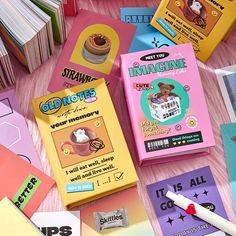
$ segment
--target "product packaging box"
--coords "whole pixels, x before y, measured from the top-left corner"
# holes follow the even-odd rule
[[[98,80],[50,94],[33,100],[33,109],[38,125],[53,171],[64,205],[68,207],[72,207],[78,205],[88,202],[136,184],[137,177],[128,148],[126,143],[120,126],[104,79]]]
[[[126,98],[138,154],[139,164],[141,165],[152,164],[158,162],[165,162],[182,158],[188,154],[194,155],[205,154],[209,151],[208,148],[215,145],[213,134],[206,104],[200,77],[193,50],[191,43],[185,44],[127,54],[121,56],[122,64],[122,73]]]
[[[207,236],[226,236],[226,234],[208,223],[193,215],[189,215],[186,211],[174,205],[173,201],[166,197],[167,190],[168,191],[176,192],[176,194],[180,194],[197,203],[215,213],[226,219],[228,219],[224,206],[211,171],[209,166],[207,166],[165,180],[151,184],[147,186],[150,197],[157,217],[163,233],[163,235],[168,236],[179,235],[200,236],[204,235]]]
[[[25,119],[21,113],[15,92],[13,89],[0,93],[0,134],[1,132],[0,139],[0,143],[15,153],[20,157],[36,167],[37,168],[43,170],[37,153],[34,146],[31,135],[30,135]]]
[[[150,22],[154,15],[156,11],[156,8],[152,8],[130,7],[125,7],[120,9],[120,16],[122,21],[135,25],[137,28],[132,43],[130,47],[129,52],[133,52],[151,49],[156,48],[161,48],[166,46],[175,45],[175,43],[173,42],[168,38],[151,25],[150,26]]]
[[[110,92],[113,93],[115,89],[120,76],[120,55],[128,52],[131,43],[136,29],[135,25],[128,24],[115,19],[85,10],[79,10],[78,14],[74,22],[66,43],[63,49],[51,79],[48,89],[49,91],[53,92],[91,81],[101,78],[105,79]]]
[[[54,184],[54,180],[36,168],[20,158],[4,146],[0,145],[0,151],[1,155],[0,162],[0,200],[5,197],[7,197],[12,200],[15,205],[21,210],[23,211],[26,216],[31,217],[34,212],[35,212],[50,190]]]
[[[234,0],[220,0],[216,1],[212,0],[167,0],[161,2],[150,24],[178,44],[184,44],[182,43],[192,42],[194,49],[197,58],[204,62],[206,62],[216,47],[223,39],[228,37],[229,32],[234,24],[235,20],[236,5]]]

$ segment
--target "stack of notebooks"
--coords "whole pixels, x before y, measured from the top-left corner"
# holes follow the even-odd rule
[[[13,71],[10,60],[8,52],[7,52],[5,47],[3,43],[1,37],[0,40],[0,89],[2,89],[12,85],[15,83],[15,79]]]
[[[62,1],[56,0],[31,0],[31,2],[32,2],[36,5],[48,15],[50,16],[52,21],[53,35],[54,40],[58,43],[62,43],[65,41],[66,37],[66,33],[64,17],[63,6]]]
[[[0,12],[0,35],[6,43],[8,47],[21,63],[27,67],[30,72],[34,71],[38,67],[50,57],[54,50],[54,45],[53,38],[60,43],[64,42],[65,38],[65,30],[63,14],[62,15],[63,10],[60,2],[56,1],[39,1],[19,0],[4,1],[0,0],[1,7]]]

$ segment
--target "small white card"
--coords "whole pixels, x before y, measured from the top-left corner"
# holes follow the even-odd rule
[[[231,65],[233,66],[230,66],[215,70],[215,71],[217,78],[221,91],[227,110],[231,120],[231,122],[236,122],[236,65]]]
[[[35,212],[31,219],[35,225],[39,228],[44,235],[49,236],[61,235],[68,236],[80,236],[80,211],[59,211],[55,212]]]

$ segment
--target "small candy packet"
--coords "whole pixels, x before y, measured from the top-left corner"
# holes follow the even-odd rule
[[[97,232],[99,232],[105,229],[119,227],[127,227],[128,225],[128,215],[127,208],[121,208],[115,211],[105,212],[94,212],[94,216],[96,227]]]

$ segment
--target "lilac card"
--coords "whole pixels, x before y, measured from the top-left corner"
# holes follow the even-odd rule
[[[189,215],[182,209],[174,205],[172,200],[168,199],[165,195],[168,190],[179,193],[205,207],[219,215],[227,219],[228,218],[221,199],[209,166],[202,168],[155,183],[151,184],[147,186],[149,194],[162,230],[164,236],[187,235],[201,236],[206,235],[223,236],[226,234],[221,231],[196,217]]]
[[[42,171],[42,167],[38,155],[36,151],[30,134],[25,120],[20,111],[16,96],[14,90],[7,90],[7,91],[0,93],[0,143],[15,153],[19,156],[33,165]]]

